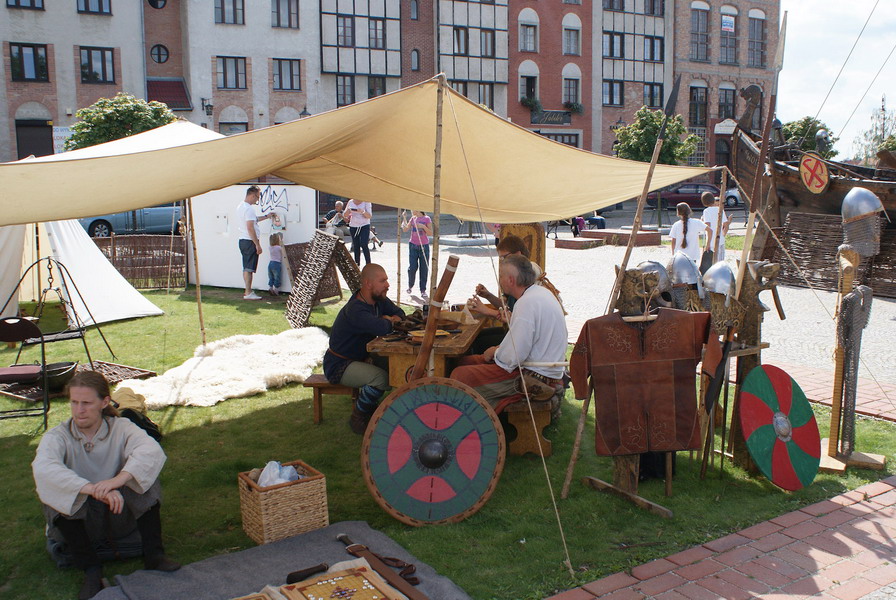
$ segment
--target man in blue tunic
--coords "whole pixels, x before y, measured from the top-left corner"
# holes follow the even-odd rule
[[[391,333],[394,325],[404,317],[404,312],[385,296],[389,290],[388,275],[379,264],[369,263],[361,270],[361,287],[338,313],[331,331],[329,346],[323,361],[324,374],[329,382],[359,388],[358,398],[353,408],[350,420],[350,428],[357,434],[363,434],[372,415],[389,385],[388,380],[387,364],[376,365],[366,349],[367,344],[376,337]]]

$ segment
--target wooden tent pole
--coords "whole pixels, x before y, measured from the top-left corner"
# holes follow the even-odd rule
[[[655,145],[642,192],[639,198],[630,236],[623,258],[611,291],[606,310],[606,314],[612,313],[620,291],[626,268],[636,241],[636,236],[642,223],[643,213],[653,174],[664,142],[667,124],[670,118],[674,115],[680,82],[680,75],[676,79],[665,109],[665,115]],[[584,400],[576,431],[573,448],[561,492],[561,500],[567,497],[579,451],[590,402],[591,391]]]
[[[445,80],[445,73],[439,73],[438,78],[436,117],[437,117],[435,146],[434,151],[434,177],[432,235],[432,263],[430,282],[430,298],[434,296],[436,287],[435,282],[435,276],[438,272],[439,256],[440,214],[442,150],[443,118],[443,107]]]
[[[401,302],[401,291],[402,287],[401,268],[401,246],[402,238],[401,233],[402,209],[397,208],[397,251],[397,281],[396,304],[400,306]]]
[[[202,345],[206,345],[206,334],[202,306],[201,290],[198,261],[195,222],[193,218],[192,203],[191,198],[187,198],[186,203],[188,215],[189,231],[193,256],[195,279],[195,285],[198,313],[201,335]]]

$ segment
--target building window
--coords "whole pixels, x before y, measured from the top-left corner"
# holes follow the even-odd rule
[[[697,144],[694,153],[687,158],[687,166],[699,166],[705,164],[706,152],[706,139],[707,129],[704,127],[690,127],[688,130],[688,134],[692,134],[698,136]]]
[[[246,57],[217,57],[217,89],[246,89]]]
[[[604,10],[617,11],[625,11],[624,4],[625,4],[624,0],[603,0],[603,6]]]
[[[652,36],[645,36],[644,41],[644,60],[650,62],[662,62],[664,59],[664,38]]]
[[[580,31],[577,29],[563,29],[563,55],[580,55]]]
[[[160,64],[167,62],[169,55],[169,51],[166,46],[160,44],[156,44],[151,47],[150,54],[153,61]]]
[[[579,95],[580,83],[579,79],[569,78],[563,78],[563,88],[562,97],[564,105],[576,103],[579,103]]]
[[[707,88],[703,87],[690,87],[689,112],[689,123],[690,127],[706,127],[707,123]]]
[[[46,51],[46,45],[10,43],[11,73],[13,81],[49,81]]]
[[[299,91],[302,89],[301,84],[301,61],[298,59],[273,59],[274,72],[273,83],[274,90],[283,91]]]
[[[664,0],[645,0],[644,7],[644,12],[646,15],[659,16],[664,16]]]
[[[228,24],[244,24],[244,0],[215,0],[215,23]]]
[[[755,18],[749,18],[748,60],[748,66],[753,67],[766,68],[766,26],[765,19]]]
[[[563,0],[563,3],[568,4],[574,4],[579,5],[582,3],[581,0]]]
[[[537,99],[537,76],[522,76],[520,80],[520,93],[521,99],[523,98],[532,100]]]
[[[605,80],[604,79],[602,87],[603,104],[611,106],[621,106],[623,103],[623,81]]]
[[[419,50],[415,49],[411,51],[411,71],[420,71],[420,65],[419,56],[420,58]]]
[[[520,51],[525,52],[537,52],[537,25],[527,24],[520,24]]]
[[[15,8],[40,9],[44,9],[43,0],[7,0],[7,6]]]
[[[413,20],[419,20],[419,13],[418,0],[410,0],[410,18]]]
[[[336,85],[336,99],[337,107],[347,106],[354,103],[355,99],[354,81],[354,77],[350,75],[338,75]]]
[[[468,82],[460,80],[449,80],[449,85],[456,91],[466,97],[468,93]]]
[[[369,38],[369,47],[373,49],[385,49],[386,45],[385,38],[385,20],[378,18],[371,18],[368,20]]]
[[[494,58],[496,55],[496,41],[495,30],[489,29],[480,29],[481,57]]]
[[[716,139],[715,148],[716,158],[715,165],[722,165],[730,167],[730,157],[731,159],[730,145],[726,140],[718,138]]]
[[[383,76],[368,76],[368,98],[372,98],[386,94],[386,78]]]
[[[272,20],[271,27],[294,28],[299,28],[299,0],[271,0]]]
[[[737,48],[736,25],[736,16],[729,14],[721,14],[720,41],[720,49],[719,64],[737,64]]]
[[[112,14],[111,7],[111,0],[78,0],[77,7],[79,13],[94,14],[105,14],[110,15]]]
[[[244,122],[219,122],[219,132],[226,136],[248,132],[248,123]]]
[[[354,47],[354,16],[337,16],[337,46],[344,47]]]
[[[465,56],[469,54],[468,35],[468,29],[465,27],[454,27],[453,32],[453,50],[455,55],[460,55]]]
[[[479,103],[493,110],[494,108],[494,84],[490,83],[478,83],[479,95]]]
[[[96,48],[80,47],[81,79],[82,83],[115,83],[114,70],[113,48]]]
[[[691,9],[691,30],[690,53],[690,59],[694,61],[709,62],[709,44],[708,23],[709,11],[701,9]]]
[[[644,83],[644,91],[643,104],[649,108],[662,108],[663,98],[663,85],[656,83]]]
[[[540,134],[544,137],[569,146],[575,147],[579,148],[579,134],[543,133]]]
[[[624,58],[624,34],[615,32],[603,32],[603,56],[609,58]]]
[[[152,8],[157,9],[162,9],[166,6],[167,2],[167,0],[148,0],[148,3]]]
[[[736,100],[735,95],[735,90],[722,88],[723,89],[719,89],[719,118],[722,119],[734,118],[735,112],[735,104]]]

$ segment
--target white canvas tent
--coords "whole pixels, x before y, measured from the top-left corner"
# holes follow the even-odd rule
[[[77,221],[69,220],[45,223],[39,226],[23,225],[0,227],[0,253],[5,265],[0,278],[0,304],[12,298],[0,317],[17,315],[19,299],[36,300],[46,284],[47,262],[41,262],[40,278],[36,269],[31,270],[16,294],[16,286],[25,270],[37,259],[46,256],[52,257],[64,266],[68,273],[62,274],[57,267],[53,273],[53,287],[58,288],[63,299],[69,303],[83,326],[123,319],[162,314],[161,310],[138,292],[118,272],[97,247]],[[67,288],[62,285],[64,275]],[[12,268],[21,264],[22,269]],[[69,314],[70,322],[74,315]],[[52,294],[49,299],[56,300]]]
[[[232,136],[173,147],[104,153],[103,145],[82,151],[0,164],[0,225],[89,216],[171,202],[271,173],[318,190],[396,207],[432,211],[438,81],[434,79],[377,98],[304,119]],[[445,86],[441,175],[441,211],[469,220],[504,223],[543,221],[584,213],[640,195],[649,165],[595,154],[553,142],[502,119]],[[652,190],[705,173],[709,169],[659,165],[652,176]],[[22,204],[24,197],[41,198],[41,202]]]

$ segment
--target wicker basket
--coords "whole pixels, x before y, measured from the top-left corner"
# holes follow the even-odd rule
[[[267,543],[329,525],[325,476],[300,460],[284,463],[283,466],[293,466],[304,478],[291,482],[262,488],[244,472],[238,473],[238,480],[243,528],[249,537],[259,544]]]

